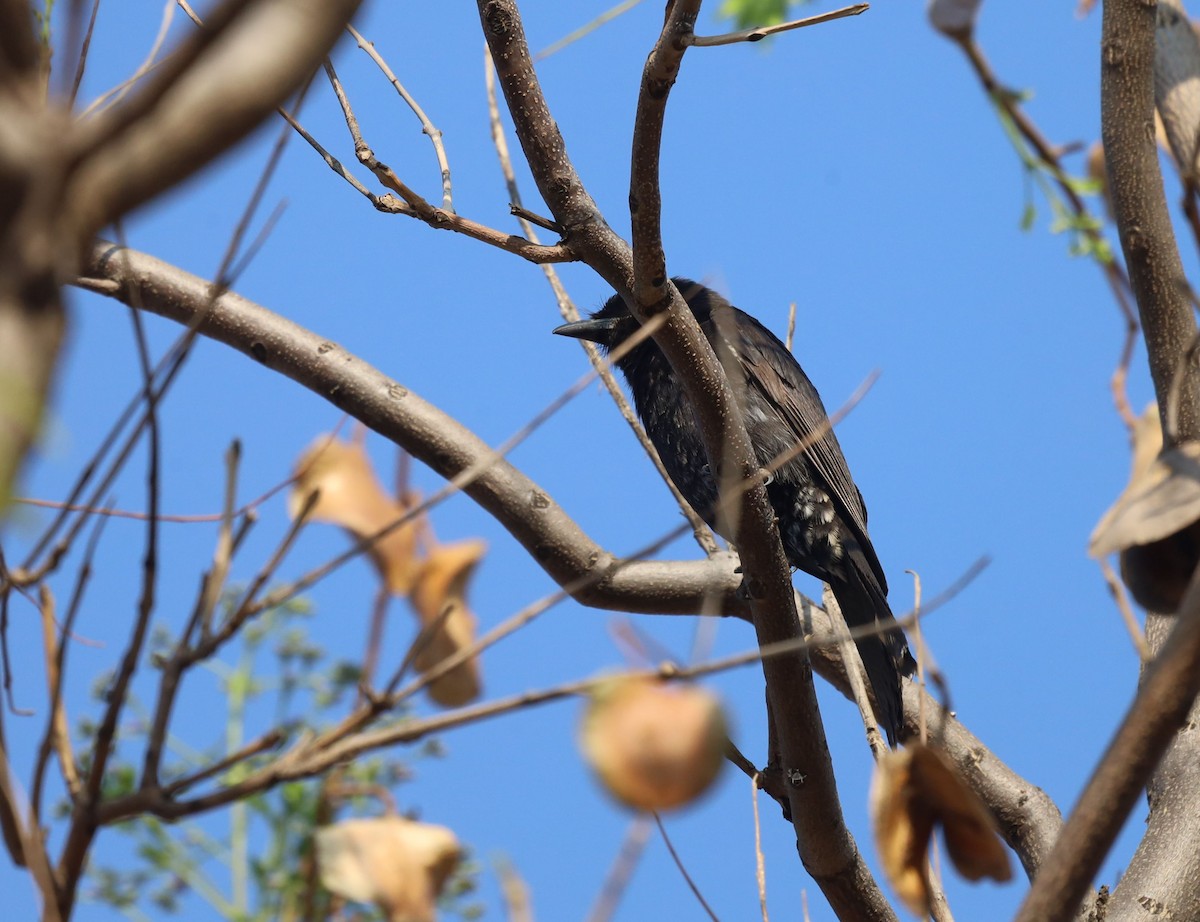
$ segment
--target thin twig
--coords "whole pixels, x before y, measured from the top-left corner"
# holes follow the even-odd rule
[[[588,574],[579,580],[527,606],[466,647],[441,661],[404,689],[396,691],[398,680],[394,679],[387,691],[391,699],[388,706],[393,706],[411,696],[463,663],[478,656],[491,646],[529,624],[536,618],[584,587],[584,584],[606,578],[608,574],[596,572]],[[684,532],[684,525],[670,531],[655,541],[619,562],[618,567],[639,559],[650,557],[675,540]]]
[[[73,108],[77,98],[79,89],[85,72],[88,55],[100,4],[100,0],[93,0],[89,21],[83,39],[72,85],[68,98],[67,108]]]
[[[61,892],[69,903],[73,900],[89,849],[96,832],[95,814],[99,805],[108,762],[114,752],[117,724],[125,705],[128,689],[139,663],[155,605],[158,563],[159,525],[157,515],[160,492],[160,439],[154,376],[140,310],[131,306],[130,311],[139,363],[143,378],[143,390],[146,407],[148,454],[147,489],[148,516],[142,571],[142,582],[134,625],[116,676],[108,692],[108,703],[92,743],[90,764],[85,786],[74,802],[70,826],[59,862],[58,874],[62,882]]]
[[[758,805],[759,775],[756,771],[750,778],[751,784],[752,810],[754,833],[755,871],[756,884],[760,905],[761,915],[763,922],[769,922],[766,894],[765,867],[765,859],[762,847],[760,815]]]
[[[717,917],[710,906],[701,893],[694,880],[688,872],[668,835],[660,815],[655,811],[652,815],[665,845],[677,868],[695,897],[710,919],[714,922],[718,922]]]
[[[362,661],[360,684],[363,689],[369,689],[379,660],[386,622],[387,611],[391,596],[386,583],[381,580],[375,594]]]
[[[1117,576],[1106,558],[1101,558],[1099,562],[1104,578],[1139,658],[1143,664],[1148,663],[1152,657],[1142,628],[1132,610],[1124,585]]]
[[[688,44],[699,47],[724,45],[745,42],[756,42],[775,34],[816,25],[835,20],[859,15],[869,9],[869,3],[860,3],[805,18],[773,25],[752,28],[736,32],[713,36],[700,36],[693,34],[685,40]]]
[[[642,0],[624,0],[602,13],[594,19],[538,52],[532,57],[536,61],[540,61],[556,53],[637,6]]]
[[[1020,96],[1003,87],[972,35],[957,37],[956,42],[963,52],[988,96],[1035,152],[1037,157],[1050,173],[1067,203],[1083,225],[1081,232],[1093,245],[1104,245],[1103,235],[1095,227],[1091,213],[1061,167],[1060,150],[1051,146],[1020,105]],[[1115,409],[1127,428],[1132,431],[1137,418],[1130,405],[1126,388],[1128,372],[1140,329],[1128,276],[1116,258],[1099,263],[1118,306],[1125,328],[1125,337],[1110,383]]]
[[[504,458],[570,401],[588,388],[598,374],[593,369],[581,377],[503,443],[451,478],[446,485],[375,532],[357,541],[351,548],[288,584],[278,587],[258,602],[253,602],[254,594],[248,592],[238,609],[237,618],[243,620],[269,607],[276,606],[304,591],[376,544],[381,539],[409,522],[421,517],[440,503],[462,491]],[[661,321],[646,324],[604,360],[611,366],[651,336],[660,325]],[[252,585],[255,594],[261,586],[262,581],[258,579]],[[225,634],[221,642],[232,635]]]
[[[853,642],[849,638],[849,631],[836,598],[828,584],[824,584],[822,604],[839,634],[845,638],[839,646],[853,700],[862,719],[866,740],[874,760],[879,761],[887,751],[887,746],[881,735],[877,719],[869,697],[864,679],[864,673],[860,666],[861,661],[855,650]]]
[[[51,686],[49,700],[52,715],[58,708],[63,697],[63,684],[66,674],[68,641],[71,636],[76,617],[81,607],[85,591],[91,577],[93,560],[106,523],[105,519],[97,519],[84,549],[59,637],[55,642],[55,651],[53,671],[54,680]],[[31,814],[40,821],[44,776],[50,754],[54,749],[56,729],[52,721],[48,721],[40,747],[31,785]],[[67,767],[60,765],[69,794],[74,799],[79,794],[78,777],[72,786]],[[67,744],[69,749],[70,742],[68,726]]]
[[[136,84],[142,80],[154,67],[159,53],[168,35],[177,5],[175,0],[165,0],[159,30],[146,57],[129,78],[91,103],[81,114],[85,117],[100,109],[103,104],[107,108],[120,102]],[[81,55],[80,66],[75,85],[77,90],[78,83],[82,76],[84,57]],[[98,1],[93,9],[93,17],[88,30],[89,40],[98,5]]]
[[[594,904],[587,917],[587,922],[608,922],[612,917],[644,850],[652,828],[648,815],[642,814],[633,819],[627,829],[625,837]]]
[[[377,208],[417,218],[435,229],[454,231],[522,257],[536,264],[573,261],[578,259],[566,243],[549,246],[538,245],[525,238],[507,234],[458,215],[451,210],[434,206],[405,184],[389,166],[376,158],[371,148],[365,140],[350,102],[331,62],[325,60],[324,69],[337,97],[359,161],[372,172],[383,185],[401,198],[394,208],[384,199],[372,199]]]
[[[563,228],[555,222],[536,213],[514,202],[509,202],[510,214],[520,219],[523,225],[526,223],[535,225],[561,236]],[[488,70],[489,108],[495,110],[494,79],[494,71],[491,65],[489,53],[485,65]],[[502,168],[505,168],[506,179],[511,179],[515,186],[515,178],[511,177],[511,163],[506,166],[502,161]],[[503,161],[508,157],[506,144],[501,155]],[[527,231],[527,236],[534,239]],[[553,271],[551,266],[549,271]]]
[[[504,856],[493,859],[492,863],[500,882],[500,888],[507,914],[506,922],[533,922],[529,888],[517,872],[513,864]]]
[[[195,772],[164,786],[162,792],[165,797],[171,798],[204,781],[221,774],[255,756],[277,747],[287,737],[283,728],[275,728],[250,743]]]
[[[80,788],[80,780],[70,739],[70,728],[61,694],[63,677],[58,670],[60,654],[55,613],[55,601],[49,587],[44,583],[39,587],[42,606],[41,614],[48,694],[51,704],[47,722],[47,730],[43,745],[48,749],[52,747],[57,754],[64,782],[72,801],[77,796]],[[35,799],[31,804],[31,812],[36,816],[40,816],[40,803]],[[40,778],[35,777],[34,797],[40,797]]]
[[[306,736],[287,752],[239,780],[188,801],[174,801],[158,789],[142,787],[132,794],[106,802],[100,807],[95,821],[103,826],[147,811],[170,820],[216,809],[293,778],[310,777],[368,751],[414,741],[458,727],[505,715],[512,711],[588,694],[613,680],[611,671],[586,678],[447,711],[424,719],[415,719],[349,735],[335,731]],[[684,667],[666,662],[651,669],[629,670],[621,675],[636,678],[676,681],[693,679],[777,657],[793,656],[799,651],[839,645],[844,637],[831,634],[820,637],[797,638],[700,664]],[[938,598],[944,600],[979,570],[979,563]],[[877,633],[880,628],[867,626],[850,631],[855,639]],[[179,787],[191,787],[195,781],[190,775],[175,782]],[[910,624],[910,618],[899,618],[896,623],[902,628]],[[936,608],[937,600],[925,610]],[[342,724],[349,725],[353,717]]]
[[[366,40],[352,25],[348,24],[345,29],[355,39],[359,48],[369,55],[422,124],[422,131],[429,137],[434,148],[441,176],[442,192],[442,208],[453,213],[451,172],[442,138],[442,132],[434,126],[422,108],[400,82],[384,59],[377,51],[373,43]]]

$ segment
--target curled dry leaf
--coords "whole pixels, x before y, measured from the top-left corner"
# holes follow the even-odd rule
[[[404,516],[408,509],[388,495],[381,486],[361,444],[340,441],[326,435],[318,438],[297,462],[295,483],[289,497],[289,511],[295,518],[313,492],[319,491],[319,496],[309,516],[312,520],[332,523],[343,527],[359,540],[372,536]],[[420,521],[415,518],[395,528],[373,543],[368,553],[391,594],[404,596],[410,592],[419,567],[415,549]]]
[[[396,815],[370,819],[352,819],[319,828],[315,835],[317,858],[322,885],[331,892],[351,901],[376,904],[390,922],[432,922],[436,917],[436,902],[446,882],[460,861],[461,849],[453,832],[445,827],[417,822]]]
[[[1089,555],[1098,558],[1119,550],[1122,577],[1140,606],[1164,614],[1176,611],[1200,556],[1200,443],[1187,442],[1164,452],[1157,408],[1152,404],[1140,417],[1134,429],[1132,472],[1127,486],[1093,531],[1089,546]]]
[[[414,661],[415,668],[423,674],[474,642],[477,620],[467,605],[467,592],[469,581],[486,550],[486,543],[479,539],[432,547],[415,579],[410,600],[423,628],[414,642],[419,645]],[[461,706],[479,697],[480,687],[477,660],[471,657],[431,683],[427,691],[433,700],[443,706]]]
[[[938,31],[951,38],[962,41],[971,37],[982,0],[927,0],[927,14],[931,24]]]
[[[723,767],[728,725],[717,697],[697,685],[673,685],[645,678],[615,678],[592,694],[585,709],[580,740],[586,758],[608,792],[623,803],[639,810],[667,810],[689,803],[709,788]]]
[[[971,881],[986,877],[1003,882],[1012,878],[1009,859],[988,812],[979,797],[962,781],[952,763],[938,750],[919,743],[902,750],[887,752],[877,765],[870,796],[870,807],[876,842],[887,877],[901,900],[914,914],[929,915],[932,894],[928,871],[927,852],[935,825],[942,826],[948,853],[958,872]]]

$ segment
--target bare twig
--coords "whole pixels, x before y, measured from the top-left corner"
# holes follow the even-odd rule
[[[130,310],[141,373],[146,410],[148,441],[147,501],[148,515],[142,571],[142,585],[132,632],[115,679],[108,692],[107,706],[92,743],[90,765],[85,784],[74,802],[70,826],[60,859],[57,873],[62,883],[59,889],[59,909],[68,917],[76,897],[87,854],[96,831],[95,813],[99,805],[108,762],[113,754],[118,720],[124,708],[129,685],[137,669],[155,605],[157,579],[159,527],[157,513],[160,494],[160,444],[154,375],[139,309]]]
[[[106,521],[101,518],[96,521],[85,547],[59,637],[54,641],[53,680],[50,690],[50,710],[52,715],[59,709],[63,695],[63,682],[66,674],[67,656],[67,645],[92,572],[92,564]],[[31,814],[40,821],[44,774],[51,751],[57,751],[61,760],[65,752],[69,755],[70,739],[68,733],[66,749],[58,748],[57,729],[53,720],[48,720],[40,747],[31,785]],[[75,773],[73,760],[70,769],[60,764],[68,791],[73,799],[78,796],[79,786],[77,774],[73,782],[69,772]]]
[[[172,798],[194,786],[219,775],[255,756],[273,749],[280,745],[287,736],[282,728],[275,728],[248,744],[205,767],[195,772],[164,786],[162,792],[164,797]]]
[[[57,753],[61,771],[70,797],[74,799],[80,790],[80,781],[70,739],[70,726],[62,700],[62,677],[58,668],[61,653],[58,640],[54,598],[46,583],[39,587],[42,606],[42,619],[43,643],[46,662],[48,693],[51,705],[47,723],[46,743]],[[39,816],[38,804],[32,803],[32,815]]]
[[[87,106],[82,115],[87,116],[100,109],[102,105],[112,106],[120,102],[136,84],[144,78],[153,68],[168,34],[177,6],[176,0],[165,0],[159,30],[146,57],[131,76]],[[76,91],[81,80],[86,54],[82,54],[75,84]],[[88,28],[88,40],[90,38],[99,4],[98,0],[93,8],[91,21]]]
[[[612,917],[644,850],[652,828],[649,816],[642,813],[630,822],[623,842],[605,880],[597,899],[587,917],[587,922],[608,922]]]
[[[369,169],[383,185],[400,197],[400,202],[372,197],[372,201],[378,209],[414,217],[434,228],[456,232],[512,253],[536,264],[572,261],[578,259],[566,243],[550,246],[538,245],[524,238],[507,234],[458,215],[448,208],[435,207],[404,183],[389,166],[376,158],[371,148],[365,141],[349,100],[331,63],[327,60],[323,66],[338,99],[360,163]]]
[[[1101,558],[1099,562],[1105,581],[1113,598],[1139,658],[1144,663],[1149,662],[1151,655],[1143,632],[1132,610],[1124,584],[1119,579],[1106,558]]]
[[[762,848],[761,827],[758,803],[759,777],[757,772],[750,777],[751,783],[752,810],[754,833],[755,875],[761,913],[763,922],[769,922],[766,896],[765,859]]]
[[[713,36],[701,36],[693,35],[685,40],[688,44],[699,47],[724,45],[745,42],[756,42],[772,35],[801,28],[818,25],[827,22],[852,16],[857,16],[869,9],[869,3],[860,3],[805,18],[777,24],[747,29],[736,32]]]
[[[691,875],[690,875],[673,845],[659,814],[655,811],[652,815],[665,845],[671,857],[691,891],[704,911],[713,922],[717,922],[717,916],[703,896]]]
[[[1095,245],[1102,245],[1103,238],[1082,198],[1069,181],[1061,165],[1061,151],[1051,145],[1019,104],[1019,96],[1001,84],[974,38],[969,34],[955,38],[988,96],[1030,146],[1038,158],[1048,169],[1064,198],[1083,226],[1081,233]],[[1126,384],[1139,329],[1129,279],[1119,263],[1114,258],[1100,264],[1124,322],[1125,336],[1110,385],[1117,414],[1131,431],[1136,421],[1136,416],[1129,403]]]
[[[387,611],[391,597],[386,584],[382,580],[377,588],[373,602],[367,637],[362,659],[360,684],[363,689],[369,689],[378,663],[383,640]],[[410,654],[415,658],[413,651],[418,645],[414,643],[410,649]],[[410,659],[407,654],[405,660]]]
[[[534,55],[534,61],[540,61],[554,54],[577,41],[638,5],[642,0],[624,0],[599,15],[589,22],[548,46]]]
[[[822,604],[835,626],[835,630],[845,638],[840,645],[840,651],[843,662],[847,664],[847,676],[852,698],[862,718],[867,742],[873,758],[877,761],[887,752],[887,746],[879,730],[879,726],[867,690],[863,669],[859,668],[860,659],[855,653],[854,646],[840,608],[829,586],[825,584],[823,588]]]
[[[84,35],[76,68],[75,75],[68,98],[68,106],[73,107],[77,98],[79,89],[85,72],[88,55],[100,4],[100,0],[93,0],[89,21]]]
[[[356,41],[360,49],[369,55],[422,124],[422,131],[429,137],[434,148],[440,171],[443,197],[442,208],[453,213],[451,172],[442,138],[442,132],[434,126],[422,108],[400,82],[384,59],[375,48],[374,43],[368,41],[351,25],[347,25],[347,31]]]
[[[502,857],[492,861],[500,882],[500,886],[507,913],[506,922],[534,922],[530,901],[529,888],[510,861]]]

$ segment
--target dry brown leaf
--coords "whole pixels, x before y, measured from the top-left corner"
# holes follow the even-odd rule
[[[912,759],[911,748],[886,752],[877,764],[870,792],[870,809],[876,844],[885,874],[900,900],[916,915],[929,915],[932,898],[926,856],[933,829],[933,811],[913,796],[911,772]]]
[[[905,749],[886,753],[878,764],[871,789],[870,806],[876,841],[885,873],[901,900],[916,915],[929,915],[932,895],[928,872],[927,852],[934,826],[943,827],[948,853],[957,870],[970,881],[987,877],[999,881],[1011,880],[1011,868],[1005,847],[997,835],[991,816],[979,798],[960,778],[953,764],[937,749],[918,743]]]
[[[296,480],[289,497],[289,510],[293,517],[298,515],[310,495],[319,489],[319,496],[310,514],[310,520],[338,524],[360,540],[375,534],[404,515],[409,507],[399,503],[383,490],[362,445],[340,441],[325,435],[318,438],[296,463]],[[420,566],[416,553],[417,536],[420,520],[415,518],[394,529],[373,543],[368,553],[391,593],[402,597],[410,592]]]
[[[1138,603],[1149,610],[1167,614],[1176,610],[1200,558],[1200,443],[1184,443],[1163,453],[1162,436],[1157,409],[1152,403],[1135,425],[1132,471],[1127,486],[1093,531],[1089,546],[1089,555],[1098,558],[1119,550],[1122,576]]]
[[[670,685],[653,679],[619,678],[601,686],[588,700],[581,730],[581,743],[585,756],[610,794],[634,809],[662,811],[688,804],[710,787],[723,766],[728,723],[715,695],[695,685]]]
[[[395,815],[370,819],[352,819],[319,828],[315,836],[317,856],[322,885],[331,892],[349,900],[377,905],[391,922],[433,922],[436,918],[436,901],[446,881],[460,861],[461,849],[452,831],[445,827],[417,822]]]
[[[413,663],[419,672],[427,672],[445,659],[474,643],[477,620],[468,607],[466,595],[470,579],[486,550],[486,543],[481,540],[468,540],[452,544],[433,546],[417,574],[410,600],[423,629],[415,641],[420,647]],[[442,706],[460,706],[476,699],[481,691],[477,660],[472,657],[432,682],[428,689],[429,697]]]

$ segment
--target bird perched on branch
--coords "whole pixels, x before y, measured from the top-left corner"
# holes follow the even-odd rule
[[[765,490],[776,515],[784,551],[790,564],[828,583],[850,627],[878,626],[881,633],[856,640],[875,698],[878,718],[893,746],[903,723],[901,679],[916,666],[888,605],[886,579],[867,532],[866,511],[818,393],[788,349],[769,330],[715,292],[687,278],[673,279],[724,367],[759,465],[771,473]],[[648,338],[615,361],[629,385],[640,418],[672,481],[696,512],[719,533],[732,540],[723,515],[716,514],[720,489],[709,465],[696,417],[670,364],[652,338]],[[619,295],[614,295],[590,319],[559,326],[554,333],[595,342],[608,352],[619,347],[641,327]]]

